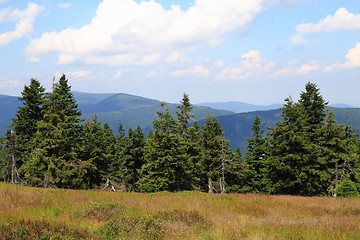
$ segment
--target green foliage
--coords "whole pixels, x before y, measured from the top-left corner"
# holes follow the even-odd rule
[[[261,122],[260,117],[256,114],[252,128],[253,133],[251,138],[247,138],[248,143],[247,150],[248,150],[245,156],[245,161],[248,167],[246,170],[247,181],[249,186],[247,190],[252,192],[259,193],[265,193],[268,185],[268,179],[267,159],[269,155],[268,150],[269,148],[268,143],[266,138],[262,136],[264,131],[260,129]]]
[[[28,86],[25,85],[22,95],[23,96],[18,99],[22,102],[22,106],[18,107],[17,113],[15,114],[15,118],[12,119],[12,123],[9,127],[13,130],[16,137],[15,140],[17,160],[17,167],[20,168],[22,164],[26,161],[34,146],[32,144],[32,140],[38,128],[37,127],[38,122],[42,120],[45,114],[42,112],[44,101],[44,94],[45,89],[41,86],[40,82],[32,78]]]
[[[86,121],[83,126],[82,141],[82,148],[80,156],[81,160],[81,168],[80,170],[83,174],[84,179],[87,183],[87,188],[92,188],[98,186],[102,183],[104,183],[109,176],[109,165],[113,160],[115,156],[115,151],[116,139],[112,132],[112,131],[106,123],[102,127],[100,122],[97,121],[96,115],[91,121]]]
[[[358,196],[359,194],[359,192],[354,182],[353,182],[349,179],[345,179],[337,186],[335,190],[336,196],[341,197],[354,196]]]
[[[298,103],[293,103],[291,98],[286,99],[286,103],[282,109],[283,121],[277,123],[275,128],[271,129],[270,136],[270,156],[268,162],[270,183],[269,188],[269,193],[283,194],[304,195],[308,196],[321,195],[327,195],[330,186],[337,182],[340,167],[345,170],[346,163],[351,168],[357,166],[352,155],[354,152],[350,150],[351,142],[356,142],[356,136],[351,134],[352,130],[346,126],[337,125],[331,114],[326,115],[325,107],[327,103],[323,99],[318,90],[315,84],[309,83],[306,86],[306,91],[301,93]],[[336,173],[335,180],[332,173]]]
[[[163,110],[162,112],[158,112],[158,119],[154,119],[154,125],[155,131],[148,140],[148,141],[145,147],[145,156],[146,162],[142,167],[141,174],[141,178],[137,183],[139,189],[144,192],[167,191],[174,191],[187,190],[191,189],[191,183],[189,180],[189,176],[186,171],[186,167],[188,156],[187,151],[187,147],[184,140],[177,133],[176,122],[165,106],[165,103],[161,103]]]
[[[225,152],[229,149],[223,149],[228,147],[227,143],[224,145],[223,129],[219,123],[217,118],[208,115],[203,126],[201,128],[201,138],[200,142],[202,150],[200,154],[201,154],[200,167],[200,179],[201,189],[210,193],[214,191],[213,181],[223,181],[219,179],[221,175],[220,170],[222,166],[222,157],[227,158],[226,153],[223,157],[224,150]]]
[[[163,239],[162,234],[163,236],[161,222],[150,215],[144,215],[142,216],[121,216],[106,223],[99,228],[99,233],[106,239],[147,239],[152,240],[159,239]]]
[[[53,92],[48,94],[43,102],[42,109],[43,118],[37,122],[36,132],[31,140],[33,148],[29,157],[29,161],[22,165],[21,170],[25,175],[25,180],[30,184],[34,184],[33,178],[41,180],[40,186],[53,186],[71,188],[82,188],[86,185],[82,178],[83,172],[80,171],[81,167],[81,163],[78,157],[80,149],[81,135],[81,118],[80,120],[81,113],[77,108],[76,102],[71,92],[71,88],[68,84],[68,81],[63,74],[58,82],[53,85]],[[43,172],[35,174],[39,158],[44,166],[45,173]]]
[[[255,112],[251,128],[252,136],[247,138],[248,146],[244,158],[238,146],[234,152],[225,138],[223,129],[218,119],[208,114],[202,126],[193,121],[194,116],[188,95],[184,94],[176,113],[176,120],[164,102],[160,102],[160,111],[156,112],[157,118],[153,120],[154,131],[150,131],[146,137],[139,124],[135,130],[128,126],[127,135],[123,123],[118,123],[118,134],[114,135],[109,124],[98,121],[96,116],[84,123],[67,79],[63,74],[57,83],[53,83],[53,92],[45,94],[43,88],[37,80],[32,79],[29,87],[25,86],[22,99],[23,105],[18,111],[11,126],[15,134],[8,130],[7,139],[2,139],[0,165],[2,173],[2,180],[15,182],[24,179],[29,186],[71,188],[98,188],[108,180],[121,185],[128,191],[154,192],[194,190],[208,192],[227,192],[304,195],[309,196],[327,195],[330,190],[338,189],[341,179],[349,179],[357,186],[360,181],[358,174],[360,167],[359,157],[360,147],[358,136],[349,126],[337,124],[331,111],[326,112],[326,104],[315,84],[307,83],[297,103],[293,102],[289,97],[281,111],[282,121],[278,121],[273,128],[267,128],[268,136],[264,137],[264,123]],[[116,226],[120,222],[112,222],[109,227]],[[143,99],[138,103],[144,104],[149,102]],[[127,96],[127,101],[133,101],[132,96]]]
[[[120,171],[122,176],[121,178],[125,185],[128,191],[136,191],[137,189],[136,185],[137,181],[141,178],[141,169],[145,162],[144,157],[144,153],[145,149],[144,148],[146,143],[144,134],[139,125],[134,132],[130,127],[128,130],[128,136],[124,140],[124,146],[122,154],[123,159],[120,164]]]

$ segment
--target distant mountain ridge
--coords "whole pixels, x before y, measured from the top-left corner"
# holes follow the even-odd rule
[[[275,103],[276,104],[266,105],[258,105],[252,104],[236,101],[231,101],[229,102],[207,102],[195,104],[197,106],[204,106],[216,109],[220,109],[225,110],[232,111],[236,113],[241,113],[259,111],[264,111],[268,110],[279,109],[283,107],[283,104]],[[347,104],[337,103],[339,104],[333,104],[329,105],[329,107],[340,108],[354,108],[354,107]]]
[[[198,106],[204,106],[216,109],[221,109],[235,112],[236,113],[250,112],[257,111],[262,111],[275,109],[279,109],[284,105],[282,104],[261,105],[257,105],[241,102],[236,101],[232,101],[230,102],[215,102],[199,103],[195,105]]]

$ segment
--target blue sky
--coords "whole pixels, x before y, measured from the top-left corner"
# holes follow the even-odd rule
[[[360,84],[360,1],[340,0],[160,0],[149,1],[129,0],[82,0],[70,1],[38,0],[30,1],[0,0],[0,94],[19,96],[25,84],[29,83],[30,78],[37,78],[49,91],[54,76],[65,73],[73,90],[96,93],[127,93],[170,102],[179,102],[184,92],[189,94],[191,102],[239,101],[256,104],[282,103],[290,94],[295,101],[308,81],[316,83],[325,99],[331,103],[344,103],[360,107]]]

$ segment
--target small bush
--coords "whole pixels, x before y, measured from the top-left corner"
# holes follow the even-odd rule
[[[343,181],[336,187],[335,192],[337,196],[341,197],[354,196],[358,196],[359,194],[359,193],[355,185],[351,180],[347,179],[346,179]]]
[[[161,225],[161,220],[156,219],[149,215],[142,216],[126,216],[116,219],[110,221],[101,226],[99,230],[99,234],[106,239],[148,239],[150,240],[163,239],[163,231]]]
[[[115,217],[116,216],[120,213],[124,213],[127,209],[128,208],[124,206],[116,203],[105,203],[97,202],[93,204],[92,204],[88,207],[85,210],[82,215],[82,217],[90,218],[91,219],[95,219],[99,221],[107,221]]]
[[[174,222],[175,221],[181,222],[188,226],[197,225],[202,227],[205,228],[211,224],[206,220],[196,211],[195,211],[175,210],[174,211],[168,212],[161,212],[158,214],[158,218],[162,219],[161,220]]]
[[[72,229],[65,225],[56,223],[52,223],[44,220],[34,220],[36,221],[28,220],[20,220],[17,222],[7,223],[0,225],[0,238],[5,240],[9,239],[72,239],[85,239],[90,237],[87,232],[76,229]]]

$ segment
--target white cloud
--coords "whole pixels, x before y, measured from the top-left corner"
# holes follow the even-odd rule
[[[174,5],[170,9],[166,10],[158,3],[154,1],[142,1],[138,3],[133,0],[104,0],[98,7],[96,15],[89,24],[77,29],[66,29],[60,32],[43,33],[40,39],[34,39],[26,49],[27,54],[33,57],[39,57],[51,53],[59,54],[58,64],[68,64],[76,62],[91,64],[122,65],[130,64],[154,64],[161,56],[166,55],[174,48],[179,49],[184,48],[188,49],[206,45],[214,46],[221,43],[223,36],[233,30],[241,34],[245,34],[257,17],[263,10],[263,0],[229,0],[225,1],[219,0],[197,0],[194,5],[185,11]],[[169,62],[175,59],[168,58]]]
[[[21,10],[9,8],[0,10],[0,22],[5,21],[16,22],[15,29],[12,31],[4,32],[0,34],[0,46],[5,45],[10,42],[14,40],[19,39],[32,32],[33,32],[33,24],[39,12],[44,8],[34,3],[29,2],[25,10]]]
[[[24,83],[22,83],[18,80],[13,80],[15,81],[10,80],[9,81],[0,81],[0,87],[3,88],[11,88],[20,86]],[[0,79],[1,80],[1,77]]]
[[[57,7],[62,8],[68,8],[72,6],[72,4],[70,3],[60,3],[56,5]]]
[[[201,65],[197,65],[186,69],[173,71],[171,72],[171,76],[176,77],[181,77],[187,75],[193,75],[208,76],[210,75],[210,71],[208,69]]]
[[[216,62],[214,64],[215,67],[223,67],[224,66],[224,62],[222,60],[220,60]]]
[[[231,80],[233,81],[246,79],[252,77],[255,81],[263,76],[263,75],[272,71],[276,63],[261,58],[259,52],[255,50],[250,50],[249,52],[242,55],[242,60],[239,66],[225,68],[221,73],[217,75],[215,79],[220,81],[227,80]]]
[[[295,75],[304,75],[308,74],[312,72],[318,71],[322,69],[322,66],[316,63],[311,63],[307,64],[303,64],[297,69],[294,72]]]
[[[320,20],[317,24],[311,23],[303,23],[297,26],[296,29],[297,33],[291,38],[292,43],[296,45],[302,45],[306,43],[306,39],[302,36],[305,34],[313,33],[325,31],[327,32],[345,30],[351,30],[360,29],[360,14],[354,15],[353,13],[349,13],[345,8],[339,8],[333,16],[329,15],[324,19]]]
[[[37,57],[31,56],[27,59],[28,61],[29,62],[34,63],[42,61],[41,60],[41,59]]]
[[[122,77],[124,73],[131,72],[134,70],[130,68],[128,68],[123,70],[118,70],[117,72],[113,77],[114,79],[118,79]]]
[[[123,74],[123,70],[118,70],[116,74],[114,76],[115,79],[117,79],[121,78]]]
[[[191,63],[191,59],[182,52],[177,50],[175,51],[173,51],[166,60],[167,63]]]
[[[317,62],[317,61],[313,60],[308,63],[301,64],[300,65],[298,60],[294,60],[294,61],[289,62],[287,67],[282,67],[284,68],[277,69],[269,73],[266,77],[267,78],[271,78],[286,77],[293,76],[306,75],[310,74],[314,72],[322,71],[323,67],[322,65]]]
[[[356,44],[355,48],[352,48],[348,50],[348,52],[345,57],[346,58],[346,62],[342,63],[338,62],[331,65],[325,67],[324,70],[326,72],[334,70],[339,70],[349,68],[360,68],[360,42]]]
[[[215,80],[222,81],[237,81],[249,79],[251,80],[268,79],[272,79],[282,77],[297,76],[302,75],[306,75],[323,70],[323,66],[314,60],[310,61],[311,62],[301,64],[298,60],[289,61],[286,67],[277,68],[275,62],[261,58],[259,51],[254,50],[250,50],[249,52],[244,54],[241,56],[243,60],[235,67],[227,67],[222,70],[215,78]]]
[[[91,71],[87,71],[81,70],[80,71],[72,72],[71,74],[77,78],[80,78],[88,76],[91,74]]]

